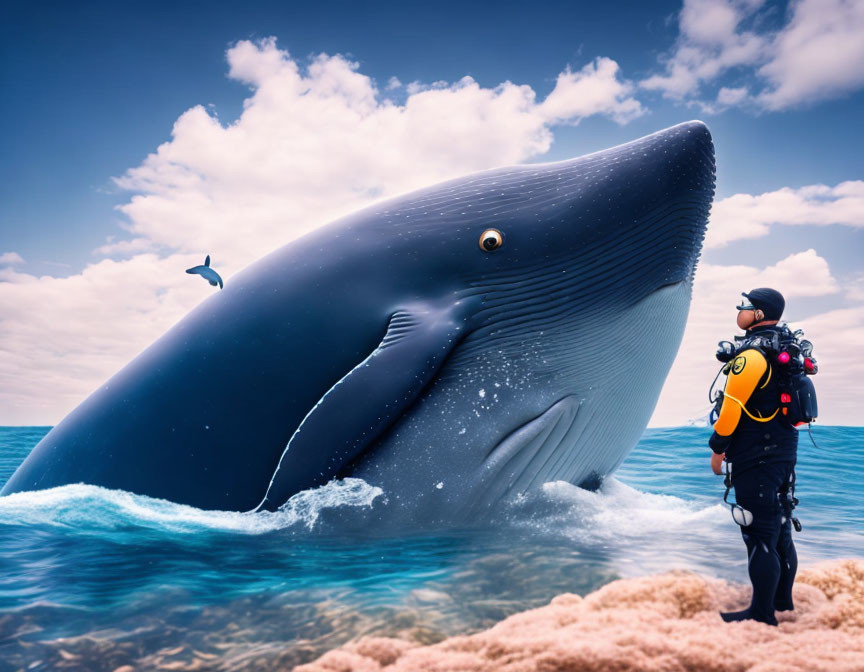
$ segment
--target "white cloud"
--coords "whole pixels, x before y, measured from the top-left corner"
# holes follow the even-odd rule
[[[183,272],[185,268],[201,262],[197,255],[174,255],[162,258],[146,253],[121,262],[106,259],[89,266],[82,272],[68,277],[36,276],[7,269],[0,270],[0,377],[0,424],[40,424],[56,422],[99,385],[180,318],[208,293],[208,286]]]
[[[153,250],[154,246],[153,242],[145,238],[135,238],[128,240],[114,240],[114,236],[109,236],[105,244],[95,249],[94,254],[109,256],[123,256],[140,252]]]
[[[732,106],[740,103],[746,99],[749,94],[748,87],[731,88],[723,87],[718,91],[717,100],[717,104],[725,106]]]
[[[701,83],[713,80],[734,67],[755,64],[763,58],[767,43],[765,37],[754,32],[743,29],[742,25],[762,6],[764,0],[685,0],[679,16],[679,36],[674,52],[666,61],[666,74],[650,76],[639,83],[641,87],[651,90],[659,90],[668,98],[679,99],[698,94]]]
[[[740,301],[740,292],[763,286],[775,287],[784,294],[788,304],[783,317],[796,327],[804,327],[815,346],[814,353],[822,367],[816,381],[819,389],[821,422],[847,424],[864,421],[859,411],[847,402],[834,404],[846,391],[860,386],[860,367],[845,368],[844,361],[861,360],[857,353],[861,338],[859,332],[864,326],[864,306],[815,316],[798,322],[798,298],[835,295],[840,291],[825,259],[811,249],[791,255],[776,264],[763,268],[742,265],[730,266],[701,263],[695,276],[692,304],[687,326],[678,355],[661,394],[651,422],[653,426],[678,425],[707,414],[711,407],[707,397],[708,388],[721,365],[713,358],[719,340],[729,340],[737,332],[735,307]],[[846,316],[842,325],[836,321],[835,314]],[[839,330],[835,335],[828,334],[834,326]]]
[[[137,193],[121,209],[128,217],[131,240],[108,239],[97,254],[132,256],[121,261],[106,259],[68,277],[37,276],[0,268],[0,423],[53,423],[213,290],[205,283],[182,272],[209,253],[228,283],[232,273],[267,252],[332,219],[385,197],[473,171],[520,162],[548,151],[552,141],[551,126],[599,113],[622,123],[642,111],[628,83],[619,80],[618,64],[602,58],[575,72],[564,70],[551,94],[541,103],[532,88],[507,82],[485,89],[472,79],[405,86],[407,98],[400,106],[381,96],[373,81],[342,56],[319,55],[304,68],[271,40],[238,43],[227,52],[229,75],[252,89],[239,120],[225,127],[201,105],[186,111],[175,123],[170,140],[116,181],[119,186]]]
[[[859,272],[846,279],[843,284],[846,287],[845,292],[845,297],[850,301],[864,303],[864,272]]]
[[[759,238],[768,235],[771,224],[788,225],[829,225],[836,224],[855,227],[864,227],[864,180],[845,181],[833,187],[822,185],[810,185],[796,189],[786,188],[757,195],[737,194],[718,201],[713,205],[705,245],[706,249],[719,248],[735,240]]]
[[[792,18],[787,27],[776,36],[773,46],[771,59],[760,68],[759,74],[768,79],[772,86],[757,98],[757,102],[767,109],[776,110],[837,97],[864,86],[864,3],[860,0],[801,0],[795,4]]]
[[[634,86],[630,83],[619,79],[619,65],[609,58],[599,58],[574,73],[568,68],[558,75],[555,88],[540,106],[541,111],[550,122],[559,122],[575,121],[594,114],[606,114],[619,123],[625,123],[642,115],[645,111],[637,100],[632,97]]]
[[[853,307],[834,310],[802,320],[798,326],[804,328],[806,335],[814,344],[814,355],[818,358],[819,372],[813,380],[817,390],[820,424],[847,424],[864,425],[864,416],[860,395],[864,378],[864,359],[860,354],[860,347],[864,340],[864,304]]]
[[[402,87],[401,81],[395,76],[391,76],[388,81],[386,88],[388,90],[393,90]]]
[[[864,4],[859,0],[799,0],[791,4],[786,23],[777,30],[757,30],[765,0],[685,0],[679,16],[679,35],[672,53],[665,57],[665,72],[648,77],[639,83],[643,88],[661,91],[665,97],[678,100],[698,98],[703,87],[737,68],[740,74],[749,77],[760,90],[751,96],[748,86],[720,87],[715,104],[696,100],[705,112],[715,113],[731,105],[751,104],[761,109],[780,110],[840,96],[864,86]]]
[[[184,113],[175,123],[171,140],[117,181],[120,186],[140,193],[120,209],[131,219],[131,231],[138,239],[171,249],[216,253],[246,262],[326,222],[368,204],[372,199],[390,196],[471,171],[523,161],[548,151],[552,141],[551,124],[577,122],[588,115],[603,114],[624,122],[643,111],[630,94],[633,86],[619,80],[617,63],[601,58],[574,74],[568,69],[559,75],[556,87],[541,104],[530,87],[508,82],[486,89],[468,76],[453,84],[408,87],[409,95],[402,106],[380,97],[373,81],[341,56],[317,56],[305,71],[270,39],[256,44],[242,41],[227,52],[231,77],[249,84],[253,91],[238,122],[225,127],[201,105]],[[118,250],[114,242],[107,251]]]
[[[0,265],[9,265],[22,264],[26,262],[17,252],[11,251],[13,252],[7,252],[0,254]]]
[[[823,296],[839,292],[839,286],[830,271],[827,261],[818,255],[816,251],[812,248],[802,252],[792,254],[774,265],[766,267],[760,274],[760,281],[769,285],[784,288],[784,293],[794,298]],[[747,277],[738,267],[725,267],[724,272],[742,273],[734,277]],[[716,277],[714,281],[719,283],[720,279]]]

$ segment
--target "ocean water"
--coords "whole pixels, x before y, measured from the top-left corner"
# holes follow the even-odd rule
[[[0,670],[41,669],[113,670],[127,664],[139,669],[286,670],[362,634],[399,635],[426,642],[487,627],[513,613],[544,604],[561,592],[587,593],[614,579],[685,568],[711,576],[746,582],[746,558],[738,530],[722,501],[722,479],[710,473],[707,428],[649,429],[618,472],[595,493],[558,481],[495,511],[489,520],[472,528],[437,530],[396,529],[387,525],[388,493],[352,478],[297,495],[279,512],[252,514],[209,512],[128,493],[78,485],[0,498]],[[816,449],[805,432],[799,442],[797,514],[805,528],[795,538],[802,564],[838,557],[864,557],[864,428],[815,426]],[[45,427],[0,427],[0,486],[49,428]]]

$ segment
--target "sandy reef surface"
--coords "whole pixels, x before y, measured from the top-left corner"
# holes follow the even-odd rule
[[[864,558],[823,562],[800,570],[794,591],[796,611],[778,614],[779,628],[752,622],[724,624],[717,611],[741,608],[749,602],[749,587],[704,577],[691,572],[677,571],[646,577],[617,580],[585,596],[561,594],[548,605],[511,616],[487,630],[472,635],[451,637],[427,646],[404,638],[365,637],[331,651],[312,663],[298,666],[295,672],[401,672],[416,671],[453,672],[667,672],[690,671],[723,672],[841,672],[864,671]]]

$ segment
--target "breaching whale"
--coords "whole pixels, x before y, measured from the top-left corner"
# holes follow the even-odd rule
[[[4,487],[2,494],[82,482],[157,497],[208,509],[240,510],[275,509],[297,492],[351,474],[383,488],[391,504],[454,520],[553,479],[591,485],[614,470],[636,443],[646,425],[680,343],[689,307],[692,281],[714,192],[714,153],[710,133],[704,123],[692,120],[613,148],[565,161],[486,170],[378,203],[296,239],[236,274],[225,290],[208,298],[86,399],[44,437]]]
[[[204,264],[186,269],[186,274],[196,274],[202,276],[212,286],[219,286],[221,290],[225,287],[222,278],[215,270],[210,267],[210,255],[206,255]]]

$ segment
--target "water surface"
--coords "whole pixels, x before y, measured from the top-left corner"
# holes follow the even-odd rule
[[[494,512],[490,519],[467,529],[439,530],[395,529],[389,525],[387,493],[352,478],[295,496],[281,512],[251,514],[209,512],[119,491],[76,485],[0,498],[0,668],[112,670],[127,663],[141,669],[163,665],[183,669],[287,669],[360,634],[399,634],[426,641],[486,627],[514,612],[543,604],[560,592],[586,593],[617,577],[683,568],[746,582],[746,557],[737,527],[721,503],[722,481],[709,471],[708,429],[684,427],[648,430],[620,470],[595,493],[559,481]],[[799,445],[798,514],[805,529],[795,537],[802,563],[842,556],[864,556],[864,512],[859,481],[864,470],[864,428],[815,427],[816,450],[804,432]],[[6,480],[49,427],[0,428],[0,485]]]

